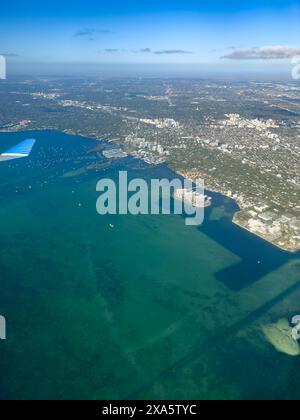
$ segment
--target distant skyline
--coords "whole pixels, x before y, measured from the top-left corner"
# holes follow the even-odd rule
[[[21,3],[7,2],[1,5],[0,26],[0,54],[5,55],[11,68],[28,68],[28,63],[50,63],[112,64],[117,63],[147,65],[213,66],[236,69],[253,68],[261,69],[275,67],[282,68],[290,63],[291,57],[300,53],[300,0],[239,1],[235,0],[223,1],[217,0],[213,2],[168,0],[147,2],[141,0],[101,2],[85,1],[63,1],[54,0],[46,4],[33,0]]]

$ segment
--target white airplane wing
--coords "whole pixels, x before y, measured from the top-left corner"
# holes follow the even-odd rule
[[[27,157],[29,156],[36,141],[35,139],[26,139],[11,149],[0,155],[0,162],[2,161],[6,161],[16,159]]]

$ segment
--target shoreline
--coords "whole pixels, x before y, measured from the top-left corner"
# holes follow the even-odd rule
[[[284,252],[294,255],[300,252],[300,248],[294,250],[285,248],[276,243],[270,241],[258,233],[253,232],[243,225],[236,220],[237,214],[245,209],[242,202],[241,203],[234,197],[227,195],[223,192],[215,189],[215,188],[208,186],[205,190],[209,192],[216,193],[222,195],[224,198],[229,199],[236,203],[240,210],[235,211],[231,220],[234,225],[239,227],[248,232],[248,233],[261,239],[265,242],[279,249]],[[50,131],[63,133],[64,135],[71,136],[76,136],[85,138],[90,139],[97,142],[105,142],[105,140],[100,140],[81,133],[80,134],[72,133],[67,133],[68,130],[46,129],[25,129],[26,130],[22,130],[8,131],[6,132],[0,131],[0,134],[6,134],[36,132]],[[200,172],[196,175],[196,170],[188,171],[177,170],[170,165],[166,163],[166,167],[174,173],[195,183],[197,178],[203,178]],[[212,207],[212,202],[210,205],[205,207]],[[108,140],[107,143],[111,143]]]
[[[209,191],[220,194],[224,197],[228,199],[232,200],[238,205],[239,209],[233,213],[232,223],[237,226],[248,232],[248,233],[261,239],[265,242],[279,249],[284,252],[294,255],[300,252],[300,247],[295,249],[288,248],[281,246],[278,244],[269,240],[263,236],[258,233],[252,231],[242,224],[237,221],[236,218],[239,213],[244,211],[248,207],[244,207],[243,204],[239,202],[236,198],[228,196],[224,192],[220,191],[216,191],[216,190],[208,186],[207,192]],[[176,173],[183,177],[188,179],[193,182],[196,183],[197,178],[203,178],[200,172],[196,175],[196,170],[191,171],[175,171]]]
[[[232,221],[232,223],[246,231],[252,235],[256,236],[263,240],[267,243],[285,252],[292,254],[296,254],[300,252],[300,248],[294,250],[285,248],[276,243],[270,241],[263,236],[258,233],[253,232],[243,225],[236,220],[236,215],[240,212],[235,212]]]

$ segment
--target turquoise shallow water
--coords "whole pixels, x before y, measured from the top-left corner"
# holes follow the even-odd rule
[[[129,158],[119,162],[104,170],[63,177],[67,173],[95,161],[95,155],[86,153],[96,144],[91,140],[55,132],[0,134],[1,151],[27,137],[35,137],[38,141],[30,159],[0,164],[0,271],[0,313],[7,318],[7,341],[0,341],[0,398],[45,399],[50,398],[85,399],[164,398],[201,399],[300,398],[300,359],[278,353],[265,339],[260,328],[262,324],[300,314],[300,256],[284,253],[233,225],[230,220],[237,205],[217,194],[213,194],[214,206],[207,211],[205,224],[199,228],[185,226],[183,218],[178,216],[99,216],[96,212],[96,183],[102,176],[116,178],[119,169],[128,169],[131,175],[145,178],[173,176],[166,167],[148,168]]]

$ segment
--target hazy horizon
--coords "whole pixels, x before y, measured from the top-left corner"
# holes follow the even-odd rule
[[[292,81],[292,63],[285,64],[273,63],[266,66],[254,65],[248,62],[241,66],[237,66],[228,64],[223,66],[213,63],[197,64],[143,63],[91,63],[43,63],[39,62],[25,63],[11,63],[8,59],[7,70],[7,78],[22,77],[59,76],[74,77],[72,76],[89,77],[173,77],[196,77],[212,79],[228,79],[232,78],[236,80],[260,79],[265,80],[281,80]]]

